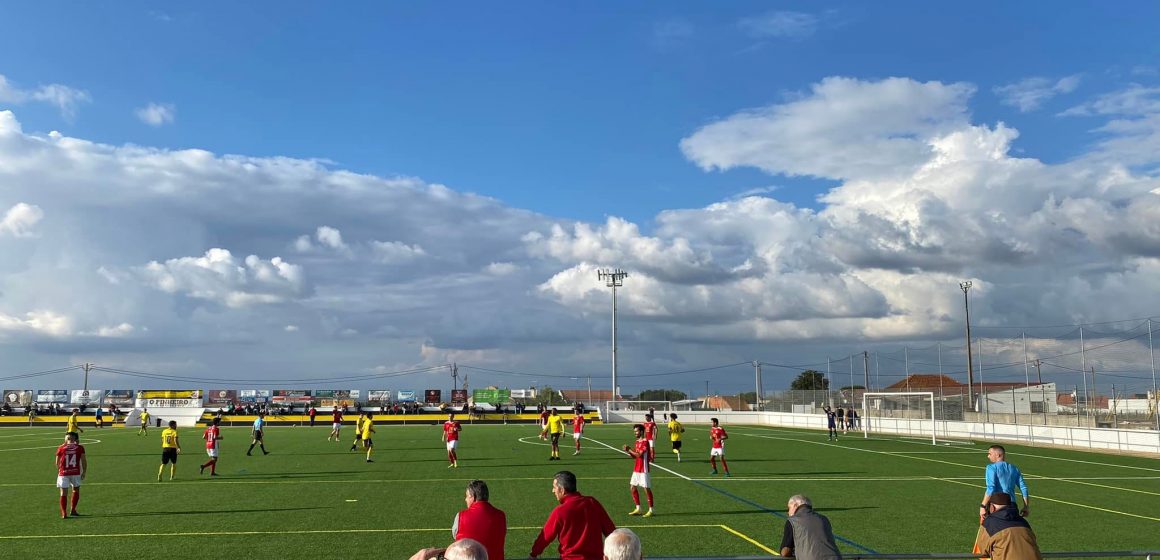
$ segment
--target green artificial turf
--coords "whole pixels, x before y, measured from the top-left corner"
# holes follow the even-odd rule
[[[581,493],[597,496],[617,524],[638,532],[647,557],[764,555],[779,545],[787,497],[804,492],[831,520],[844,552],[969,553],[976,530],[988,442],[957,442],[936,446],[919,439],[845,437],[830,443],[823,432],[732,425],[727,446],[732,478],[709,476],[707,426],[687,425],[684,461],[678,465],[662,432],[653,478],[657,515],[649,519],[629,517],[631,459],[597,442],[617,448],[633,439],[630,425],[589,425],[582,455],[572,456],[570,433],[562,441],[562,461],[551,461],[534,425],[463,425],[459,469],[448,469],[439,426],[377,426],[375,463],[366,463],[361,453],[348,452],[352,430],[347,426],[341,443],[326,442],[329,427],[272,427],[266,434],[270,456],[245,456],[249,432],[244,428],[225,428],[218,479],[197,473],[205,457],[200,428],[181,429],[183,448],[176,481],[155,482],[160,452],[160,430],[139,437],[133,428],[88,429],[83,435],[91,469],[83,490],[79,518],[59,519],[53,452],[61,440],[61,428],[0,428],[0,488],[5,518],[0,527],[0,548],[7,558],[31,559],[115,555],[169,559],[267,556],[285,559],[374,555],[404,559],[419,548],[449,544],[451,518],[463,507],[464,484],[475,477],[488,481],[493,504],[508,513],[507,557],[524,559],[536,534],[554,505],[549,478],[560,469],[576,472]],[[1031,521],[1044,551],[1160,549],[1160,463],[1156,459],[1008,445],[1008,458],[1026,473],[1033,497]],[[555,557],[553,544],[544,557]]]

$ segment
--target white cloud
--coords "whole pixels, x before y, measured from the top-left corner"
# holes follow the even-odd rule
[[[75,323],[71,317],[48,310],[38,310],[25,313],[23,318],[12,316],[0,312],[0,334],[6,333],[13,334],[33,333],[56,337],[72,335]]]
[[[151,102],[147,106],[139,108],[135,110],[135,115],[144,123],[154,127],[159,127],[167,124],[171,124],[175,121],[176,111],[175,105],[166,103],[159,103]]]
[[[0,238],[6,235],[14,237],[35,237],[34,227],[45,217],[43,211],[37,206],[24,203],[19,203],[8,209],[0,223]]]
[[[8,103],[16,105],[22,104],[30,101],[46,103],[55,106],[66,120],[74,119],[78,105],[92,101],[90,95],[85,91],[58,84],[42,85],[32,89],[23,89],[12,84],[4,75],[0,74],[0,103]]]
[[[138,275],[152,287],[170,293],[184,293],[191,297],[213,301],[233,307],[285,302],[305,295],[306,287],[302,269],[277,257],[265,261],[254,255],[249,256],[239,262],[228,250],[219,248],[209,249],[202,257],[185,257],[170,259],[163,263],[153,261],[142,267],[135,269]]]
[[[905,175],[912,172],[930,157],[932,151],[926,139],[960,128],[967,123],[967,101],[976,88],[964,83],[917,82],[906,78],[893,78],[872,82],[832,76],[812,86],[810,93],[785,103],[741,112],[703,127],[681,141],[681,148],[686,157],[705,170],[752,166],[773,174],[802,175],[842,179]]]
[[[101,327],[93,334],[98,337],[107,338],[123,338],[131,335],[137,330],[134,326],[128,323],[121,323],[114,326],[105,326]]]
[[[819,18],[812,14],[789,11],[775,11],[759,16],[743,18],[738,23],[738,27],[747,34],[755,38],[802,39],[814,35],[819,25]]]
[[[1014,83],[995,87],[993,91],[1000,99],[1001,103],[1018,108],[1020,112],[1029,112],[1039,109],[1044,103],[1058,95],[1072,92],[1078,87],[1081,79],[1080,75],[1072,75],[1054,81],[1044,77],[1030,77]]]
[[[515,273],[520,270],[520,266],[516,264],[507,262],[498,263],[494,262],[489,264],[484,268],[484,273],[495,276],[507,276]]]
[[[287,325],[283,328],[285,332],[297,332],[300,330],[298,326],[294,325]]]
[[[1098,145],[1098,149],[1084,156],[1085,159],[1130,165],[1155,165],[1160,163],[1160,88],[1133,84],[1125,89],[1104,94],[1091,101],[1071,108],[1061,113],[1062,116],[1091,116],[1112,117],[1096,130],[1105,136]]]
[[[385,264],[396,264],[408,262],[427,255],[423,248],[417,245],[408,245],[404,243],[396,241],[372,241],[371,246],[374,258],[377,262]]]

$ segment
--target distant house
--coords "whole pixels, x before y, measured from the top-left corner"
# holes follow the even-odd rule
[[[586,405],[590,405],[595,406],[604,402],[613,400],[613,395],[611,390],[595,390],[589,391],[586,389],[567,389],[559,391],[563,397],[564,401],[571,403],[578,402],[582,402]],[[620,400],[626,400],[623,394]]]
[[[1042,413],[1055,413],[1058,402],[1055,397],[1056,388],[1054,383],[1033,383],[1004,381],[976,383],[971,387],[944,374],[914,374],[883,389],[883,392],[932,392],[947,399],[971,393],[976,397],[974,411],[979,412],[987,410],[994,412],[1011,412],[1017,414]],[[986,397],[979,397],[980,393]]]
[[[747,411],[751,410],[750,404],[745,402],[738,396],[707,396],[701,398],[702,407],[710,410],[733,411]]]

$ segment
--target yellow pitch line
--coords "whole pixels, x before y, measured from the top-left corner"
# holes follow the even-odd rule
[[[243,536],[266,535],[358,533],[395,533],[418,532],[445,532],[449,530],[445,527],[440,528],[394,528],[311,530],[275,531],[242,531],[196,532],[145,533],[86,534],[14,535],[0,536],[0,540],[81,538],[126,538],[149,537],[193,537],[216,536]],[[635,529],[670,528],[725,528],[724,526],[708,524],[664,524],[660,525],[646,525],[624,526]],[[509,527],[508,530],[541,530],[539,526]],[[751,539],[733,531],[733,532],[754,543]]]
[[[726,525],[719,525],[719,527],[743,539],[756,546],[762,550],[774,556],[780,556],[780,554],[767,547],[754,539]]]
[[[1160,522],[1160,518],[1151,517],[1122,511],[1109,509],[1052,498],[1045,497],[1041,495],[1035,495],[1036,501],[1040,500],[1058,503],[1115,514],[1133,517],[1148,520]],[[962,482],[956,480],[935,478],[937,480],[963,485],[979,489],[979,485]]]

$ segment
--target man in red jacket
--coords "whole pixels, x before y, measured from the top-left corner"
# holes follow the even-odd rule
[[[489,488],[483,480],[474,480],[467,484],[465,496],[466,509],[458,513],[453,521],[452,532],[456,540],[468,538],[478,541],[487,549],[488,558],[504,559],[504,546],[507,526],[505,513],[489,504]]]
[[[603,539],[614,531],[616,527],[601,504],[593,497],[580,495],[577,491],[575,475],[568,471],[560,471],[553,477],[552,492],[560,505],[554,508],[532,546],[529,557],[537,558],[553,540],[559,539],[558,551],[561,560],[603,560]]]

